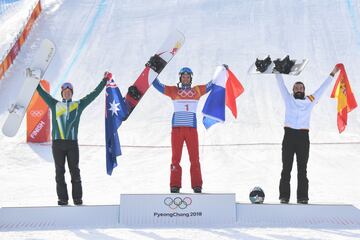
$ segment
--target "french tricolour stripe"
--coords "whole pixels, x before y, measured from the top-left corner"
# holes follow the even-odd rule
[[[223,66],[218,66],[213,76],[213,81],[214,85],[212,90],[209,95],[206,101],[202,112],[204,116],[203,121],[204,125],[207,129],[216,123],[225,121],[225,104],[229,107],[233,114],[236,119],[237,116],[236,99],[244,90],[244,89],[239,81],[231,71]]]

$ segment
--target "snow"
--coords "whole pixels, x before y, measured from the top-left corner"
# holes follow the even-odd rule
[[[2,35],[0,39],[0,61],[5,56],[15,40],[20,28],[23,29],[31,12],[35,5],[37,1],[33,0],[20,0],[18,1],[0,1],[0,23],[1,21],[0,27],[0,31]]]
[[[315,91],[338,62],[344,63],[355,96],[360,101],[360,83],[357,71],[360,64],[360,1],[268,1],[204,0],[182,1],[128,1],[44,0],[42,13],[13,65],[0,83],[0,126],[5,121],[7,110],[24,78],[24,71],[42,38],[54,40],[58,51],[45,76],[50,82],[52,95],[59,97],[59,85],[68,80],[74,85],[74,99],[78,99],[93,89],[101,79],[104,71],[111,70],[123,94],[140,73],[145,63],[158,47],[171,29],[176,28],[184,32],[186,39],[184,46],[161,74],[160,81],[171,86],[177,82],[177,71],[184,66],[190,66],[194,73],[194,85],[208,82],[218,64],[227,63],[243,85],[246,91],[237,99],[238,119],[234,119],[228,111],[226,123],[216,125],[206,131],[201,122],[201,111],[205,98],[200,101],[198,111],[198,127],[204,191],[211,193],[236,193],[237,202],[248,203],[248,192],[255,186],[262,186],[266,195],[265,203],[278,203],[278,186],[281,168],[281,144],[283,133],[284,107],[274,76],[248,75],[247,71],[256,57],[268,54],[281,57],[287,54],[295,58],[308,58],[309,62],[301,76],[285,78],[288,89],[296,80],[304,81],[308,95]],[[169,167],[171,156],[170,140],[172,105],[171,101],[151,87],[129,119],[118,129],[124,155],[118,158],[119,165],[110,176],[106,175],[104,140],[104,93],[84,111],[79,129],[80,161],[85,203],[89,205],[119,204],[120,193],[169,193]],[[329,98],[332,84],[312,112],[310,136],[311,143],[308,169],[310,202],[317,204],[351,204],[360,209],[359,173],[360,165],[360,113],[357,109],[350,113],[345,133],[339,134],[336,125],[336,101]],[[0,207],[31,206],[56,206],[56,197],[51,144],[25,144],[26,131],[24,122],[16,137],[8,138],[0,134]],[[286,226],[282,228],[245,227],[217,229],[80,229],[53,231],[0,232],[0,239],[262,239],[360,239],[360,229],[323,229]],[[28,10],[12,11],[10,17],[0,22],[1,33],[0,49],[6,49],[18,32],[20,22],[26,19]],[[189,162],[185,147],[182,160],[183,174],[183,192],[190,192]],[[292,193],[291,202],[295,202],[296,183],[296,163],[291,176]],[[28,1],[18,1],[19,9],[29,8]],[[67,181],[70,188],[70,178],[67,172]]]

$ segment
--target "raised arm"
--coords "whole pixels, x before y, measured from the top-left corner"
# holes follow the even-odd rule
[[[39,83],[38,87],[37,85],[37,90],[42,99],[44,100],[47,105],[51,108],[51,106],[54,106],[58,101],[51,96],[50,94],[45,91],[41,85],[41,83]]]
[[[152,84],[160,93],[165,94],[165,85],[160,82],[158,78],[156,78],[153,82]]]
[[[291,95],[287,89],[285,85],[284,80],[281,74],[275,74],[277,81],[278,86],[281,94],[285,102],[286,101],[291,97]]]
[[[91,103],[101,92],[104,88],[106,84],[107,79],[105,78],[102,79],[102,80],[94,90],[90,93],[84,97],[79,100],[79,106],[82,110],[83,109]]]
[[[173,95],[176,94],[177,90],[177,87],[175,86],[168,86],[163,84],[156,78],[153,82],[153,86],[161,93],[169,97],[175,96]]]
[[[321,97],[328,86],[329,86],[333,79],[335,75],[339,70],[336,65],[330,74],[321,85],[315,92],[313,95],[314,98],[316,103],[318,102]]]

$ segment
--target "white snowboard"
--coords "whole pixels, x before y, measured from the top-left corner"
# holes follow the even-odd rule
[[[33,95],[36,89],[46,70],[52,59],[55,54],[55,47],[54,43],[47,39],[44,39],[41,44],[34,57],[30,67],[26,69],[26,79],[22,85],[14,103],[10,106],[9,110],[9,114],[2,128],[3,134],[9,137],[13,137],[17,132],[25,115],[27,109]]]
[[[308,62],[308,59],[304,59],[300,60],[296,59],[292,59],[290,60],[295,60],[295,64],[294,65],[291,69],[290,73],[286,75],[298,75],[303,71],[305,67]],[[278,72],[274,69],[275,65],[273,61],[277,59],[271,59],[273,60],[271,64],[268,67],[266,71],[262,72],[258,71],[256,65],[255,67],[255,62],[252,64],[248,72],[250,74],[276,74],[280,73]],[[258,59],[262,59],[264,58],[260,58]]]

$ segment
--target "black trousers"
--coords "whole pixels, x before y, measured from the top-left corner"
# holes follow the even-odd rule
[[[65,163],[67,159],[69,171],[70,171],[72,187],[72,199],[82,199],[82,189],[80,173],[79,164],[79,151],[78,144],[77,140],[54,140],[52,146],[53,158],[54,158],[56,174],[56,187],[58,199],[65,200],[69,199],[67,190],[67,186],[65,180]]]
[[[308,130],[298,130],[286,127],[284,127],[285,132],[282,144],[282,169],[280,183],[279,188],[280,194],[279,198],[290,200],[290,184],[291,172],[293,164],[294,154],[296,154],[297,166],[298,173],[297,176],[297,200],[308,200],[308,189],[307,166],[309,155],[309,150],[310,146]]]

